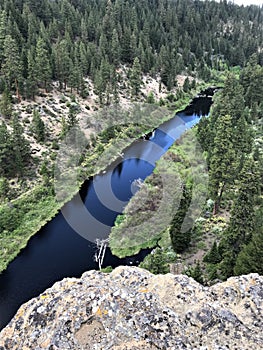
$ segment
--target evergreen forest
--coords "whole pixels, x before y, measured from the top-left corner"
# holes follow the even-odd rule
[[[84,111],[92,115],[89,126],[94,134],[81,160],[87,171],[80,174],[80,182],[95,173],[94,163],[114,138],[130,135],[138,139],[146,130],[137,130],[135,126],[118,127],[102,132],[94,113],[110,106],[136,101],[167,108],[173,113],[186,106],[201,89],[219,85],[222,89],[213,96],[213,104],[209,118],[202,118],[194,132],[201,146],[208,167],[209,187],[203,212],[190,231],[181,235],[181,225],[192,195],[191,179],[186,178],[179,210],[163,232],[156,232],[156,236],[147,246],[156,249],[142,265],[155,273],[168,272],[168,265],[186,257],[189,251],[197,247],[204,252],[203,257],[185,271],[203,284],[225,279],[233,275],[254,272],[263,273],[262,189],[263,161],[263,6],[238,6],[229,1],[169,0],[1,0],[0,5],[0,236],[0,272],[4,270],[37,231],[58,212],[63,203],[56,200],[54,188],[54,165],[60,145],[70,130],[80,122]],[[119,240],[123,227],[134,218],[127,212],[122,218],[118,217],[112,232],[110,245],[114,252],[114,240]],[[174,145],[169,152],[173,155],[176,171],[183,171],[176,166],[179,158],[186,164],[180,145]],[[200,242],[209,231],[213,240],[205,250]],[[158,184],[152,176],[146,186],[158,188]],[[156,83],[156,93],[147,87],[147,82]],[[133,200],[140,201],[140,190]]]

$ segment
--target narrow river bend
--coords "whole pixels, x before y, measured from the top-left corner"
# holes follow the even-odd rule
[[[95,244],[78,235],[68,224],[60,212],[54,219],[47,224],[34,236],[30,240],[27,246],[0,276],[0,329],[6,326],[16,312],[20,305],[41,293],[57,281],[67,277],[78,277],[85,271],[99,268],[94,259],[96,248]],[[81,198],[92,215],[101,222],[108,226],[108,234],[117,216],[125,208],[121,208],[117,211],[112,211],[102,204],[97,196],[95,188],[102,188],[105,196],[110,192],[107,186],[110,177],[111,190],[120,201],[128,202],[133,195],[132,182],[139,178],[143,180],[152,173],[154,168],[153,164],[160,158],[183,132],[177,129],[178,120],[183,120],[186,130],[197,123],[202,115],[208,115],[213,100],[204,93],[197,98],[183,111],[177,114],[174,118],[160,126],[149,138],[150,143],[140,139],[125,150],[122,164],[113,163],[107,170],[105,174],[95,176],[92,180],[85,182],[80,191]],[[104,266],[137,265],[148,254],[149,250],[142,251],[136,256],[120,259],[112,255],[108,248],[104,260]],[[66,209],[79,220],[83,220],[73,200],[66,204]],[[85,221],[87,229],[91,236],[96,235],[97,226]],[[152,152],[153,144],[158,144],[158,152]],[[148,162],[142,159],[150,159]]]

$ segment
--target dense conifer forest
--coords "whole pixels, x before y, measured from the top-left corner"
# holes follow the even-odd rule
[[[190,97],[198,84],[219,84],[225,88],[214,97],[214,104],[210,118],[201,120],[196,133],[205,155],[209,169],[209,198],[212,202],[211,217],[217,218],[224,214],[227,218],[224,233],[217,237],[203,261],[187,272],[198,278],[204,273],[209,280],[224,279],[234,274],[253,272],[262,273],[262,181],[263,151],[262,130],[263,108],[263,8],[258,6],[240,7],[226,1],[170,0],[3,0],[0,4],[0,197],[0,270],[4,269],[33,233],[31,227],[39,228],[39,220],[49,220],[59,207],[54,196],[53,181],[53,165],[60,142],[71,127],[78,123],[78,99],[86,100],[91,94],[91,85],[97,100],[96,108],[120,103],[120,97],[124,95],[132,101],[140,101],[177,108],[176,102]],[[47,121],[41,114],[37,98],[50,96],[55,88],[60,94],[60,102],[66,105],[68,115],[58,114],[61,130],[51,137]],[[177,254],[186,251],[197,230],[200,236],[206,227],[197,222],[187,241],[180,236],[180,219],[176,217],[168,229],[173,250]],[[159,83],[159,91],[165,88],[167,99],[156,99],[151,92],[147,97],[142,92],[143,79],[147,76]],[[94,140],[87,153],[99,154],[107,142],[122,131],[116,129],[111,136],[105,134]],[[35,145],[49,146],[49,153],[37,158],[32,157],[33,147],[24,129],[28,126]],[[154,272],[167,271],[166,253],[156,250],[157,255]],[[22,120],[18,106],[27,101],[30,118]],[[191,189],[185,184],[185,198],[191,195]],[[186,76],[182,87],[177,80],[180,75]],[[28,179],[36,185],[28,186]],[[19,188],[9,187],[15,182]],[[178,216],[184,213],[184,208],[180,209]],[[50,111],[48,118],[55,118]],[[48,110],[45,104],[40,109]],[[126,81],[122,81],[125,70]]]
[[[18,97],[33,98],[41,87],[48,89],[52,80],[57,80],[62,88],[68,86],[81,91],[85,90],[83,78],[91,75],[99,94],[103,94],[109,87],[114,89],[116,82],[116,69],[120,64],[129,65],[136,64],[135,58],[139,61],[142,72],[153,74],[160,73],[162,82],[171,88],[176,84],[176,74],[186,71],[195,71],[199,77],[209,80],[212,68],[220,69],[222,65],[243,67],[252,54],[257,54],[259,64],[263,64],[262,42],[263,38],[263,10],[256,6],[242,8],[226,2],[180,0],[176,1],[164,0],[148,0],[138,1],[118,0],[114,1],[98,0],[53,1],[47,0],[7,0],[1,2],[0,39],[1,90],[8,94],[15,88]]]

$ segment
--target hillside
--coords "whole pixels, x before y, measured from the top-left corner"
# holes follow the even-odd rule
[[[97,113],[112,108],[125,108],[137,102],[167,107],[171,114],[160,117],[159,124],[180,108],[184,107],[202,86],[227,84],[232,79],[232,90],[224,95],[210,125],[203,125],[198,136],[213,178],[208,199],[213,199],[215,216],[219,213],[221,201],[228,207],[224,214],[227,218],[240,185],[239,173],[245,174],[244,160],[252,157],[256,170],[262,172],[262,119],[263,9],[255,6],[241,7],[225,1],[219,3],[212,1],[122,0],[64,0],[60,1],[42,0],[3,0],[0,5],[0,160],[0,271],[4,270],[26,244],[29,238],[57,213],[63,203],[69,199],[85,179],[95,174],[98,170],[94,165],[102,153],[116,139],[132,135],[134,140],[159,123],[138,128],[132,126],[133,116],[121,129],[113,125],[111,130],[102,130]],[[80,126],[91,139],[79,159],[75,188],[66,188],[66,196],[61,199],[56,198],[54,174],[57,155],[70,130]],[[254,224],[241,235],[239,228],[244,226],[242,209],[233,226],[235,230],[233,241],[238,241],[235,253],[230,256],[225,267],[224,278],[233,274],[232,266],[243,247],[253,243],[252,234],[261,235],[254,223],[260,212],[261,186],[258,192],[246,187],[253,192],[245,216]],[[234,163],[235,157],[241,160],[228,178],[224,175],[228,163]],[[221,118],[225,118],[220,135],[214,135],[215,126]],[[221,255],[227,254],[231,245],[227,242],[221,242]],[[243,135],[247,126],[253,135],[245,135],[248,139],[246,144],[237,134]],[[225,148],[218,145],[227,125],[229,134],[224,139]],[[234,147],[230,128],[237,130]],[[227,145],[233,146],[233,152],[227,152]],[[220,198],[229,192],[232,198]],[[230,157],[225,161],[221,154],[226,154]]]
[[[42,291],[40,295],[22,305],[8,325],[0,333],[0,350],[107,350],[178,350],[258,350],[263,348],[263,292],[263,6],[236,6],[233,1],[165,0],[1,0],[0,5],[0,278],[1,325],[6,325],[19,305]],[[199,111],[173,117],[185,109],[194,98],[213,106],[201,117]],[[66,278],[43,291],[61,276],[80,276],[83,271],[93,268],[102,271],[87,271],[79,278]],[[141,167],[146,174],[154,163],[154,171],[143,182],[137,171]],[[154,153],[161,159],[150,164],[148,156]],[[85,234],[80,233],[71,222],[79,223]],[[131,144],[136,146],[132,152],[123,153]],[[128,202],[122,196],[126,183]],[[80,200],[69,201],[80,191]],[[140,264],[138,268],[118,265]],[[104,231],[110,236],[100,241]],[[92,219],[86,222],[84,212]],[[118,201],[118,210],[111,204]],[[144,259],[135,257],[140,252]],[[104,182],[95,181],[104,177]]]
[[[125,208],[124,213],[118,217],[110,235],[110,247],[115,254],[121,257],[137,253],[143,247],[156,247],[141,266],[157,273],[169,272],[169,262],[181,267],[179,271],[192,276],[202,283],[209,283],[243,273],[256,272],[262,275],[262,236],[263,232],[262,219],[263,134],[262,129],[263,106],[262,101],[263,91],[260,84],[263,78],[263,69],[253,59],[237,75],[229,74],[226,79],[224,88],[215,95],[209,118],[202,117],[196,128],[183,135],[168,151],[157,164],[154,174],[151,175]],[[183,226],[186,220],[191,223],[185,231]],[[175,204],[176,210],[172,209]]]

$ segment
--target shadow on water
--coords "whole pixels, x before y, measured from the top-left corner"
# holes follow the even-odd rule
[[[96,245],[90,241],[77,234],[69,225],[60,212],[53,220],[48,223],[33,237],[29,241],[27,246],[0,276],[0,329],[4,327],[12,318],[21,304],[40,294],[55,282],[65,277],[78,277],[85,271],[99,268],[93,258],[96,251]],[[92,180],[86,181],[81,188],[80,196],[91,214],[100,222],[104,223],[106,228],[103,234],[107,236],[118,214],[122,212],[124,208],[136,190],[136,186],[132,186],[133,181],[139,178],[143,180],[152,173],[155,163],[167,150],[180,135],[177,130],[178,118],[177,116],[165,123],[148,136],[150,141],[138,140],[126,149],[121,162],[113,163],[107,170],[105,174],[95,176]],[[197,123],[200,115],[207,115],[212,102],[211,98],[201,97],[193,100],[192,104],[184,111],[178,114],[185,124],[186,129]],[[107,249],[104,262],[104,266],[116,267],[120,265],[138,265],[151,250],[143,250],[136,256],[120,259],[112,255],[109,249]],[[65,205],[65,209],[69,215],[80,221],[90,237],[96,236],[99,227],[84,220],[78,202],[74,199]],[[118,200],[112,209],[112,195]]]

